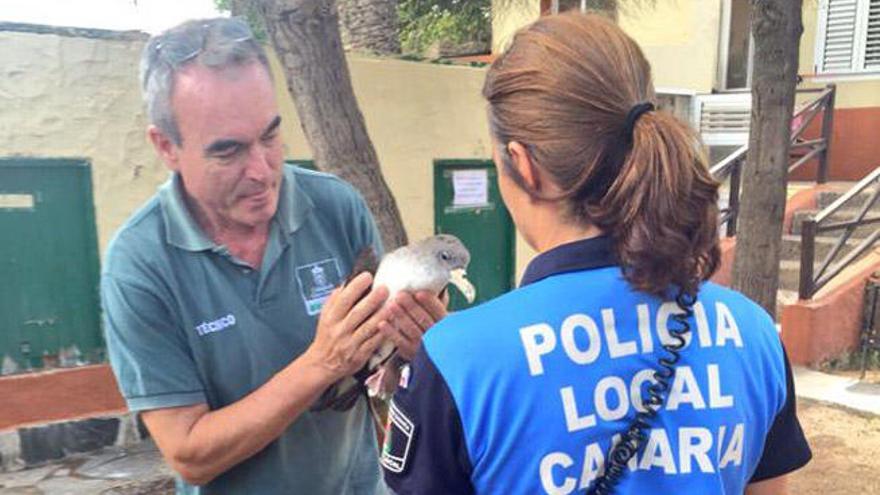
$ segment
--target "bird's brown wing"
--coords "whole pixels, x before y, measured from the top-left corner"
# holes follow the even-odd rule
[[[346,285],[354,278],[361,273],[366,271],[374,275],[378,269],[379,261],[374,250],[370,245],[361,250],[355,258],[353,267],[351,273],[345,283]]]
[[[327,409],[342,411],[351,409],[361,395],[366,395],[366,389],[363,383],[368,374],[366,366],[355,375],[356,382],[343,391],[341,386],[344,379],[328,388],[312,406],[311,411],[319,411]],[[345,282],[345,286],[358,275],[365,271],[375,275],[379,262],[375,252],[371,246],[367,246],[360,251],[354,261],[352,270]]]

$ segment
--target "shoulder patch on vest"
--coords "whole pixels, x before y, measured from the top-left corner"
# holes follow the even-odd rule
[[[391,400],[389,408],[388,420],[385,431],[385,437],[380,462],[384,468],[393,473],[400,473],[405,470],[407,463],[415,430],[415,426],[402,410]]]

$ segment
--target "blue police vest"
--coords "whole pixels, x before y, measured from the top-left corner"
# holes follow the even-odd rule
[[[583,493],[605,469],[608,452],[642,406],[665,342],[671,341],[669,330],[679,306],[631,289],[611,259],[609,239],[599,238],[566,245],[536,259],[528,269],[521,288],[478,307],[448,317],[430,331],[393,401],[382,460],[389,486],[399,493],[560,494]],[[787,404],[786,360],[772,319],[766,312],[740,294],[708,282],[701,287],[690,323],[691,329],[666,400],[647,432],[647,443],[629,463],[617,493],[742,493],[759,468],[769,433]],[[801,434],[789,440],[804,446],[791,461],[805,463],[810,454]]]

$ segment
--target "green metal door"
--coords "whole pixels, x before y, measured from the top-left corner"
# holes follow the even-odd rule
[[[489,160],[436,160],[434,164],[434,198],[435,232],[453,234],[460,238],[469,250],[472,257],[467,276],[477,289],[477,298],[474,304],[489,300],[508,291],[514,286],[515,266],[515,241],[514,228],[510,215],[503,203],[498,189],[495,165]],[[457,290],[451,289],[451,309],[462,309],[469,305]]]
[[[6,373],[47,366],[72,365],[98,358],[103,345],[99,319],[99,264],[89,162],[84,160],[64,159],[0,158],[0,299],[0,358]]]

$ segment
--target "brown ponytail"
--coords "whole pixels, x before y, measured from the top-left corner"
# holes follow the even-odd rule
[[[626,129],[627,117],[635,106],[655,100],[650,67],[637,44],[616,25],[599,16],[574,13],[545,17],[517,33],[510,48],[492,64],[482,92],[488,101],[491,131],[505,153],[507,142],[518,141],[526,146],[535,163],[566,191],[561,198],[567,202],[572,221],[591,223],[613,237],[615,253],[629,282],[635,289],[666,297],[671,289],[679,289],[694,295],[700,283],[710,277],[719,263],[717,191],[718,183],[711,177],[698,136],[689,127],[664,111],[648,111],[636,119],[631,129]],[[505,167],[520,186],[525,184],[511,167]]]

